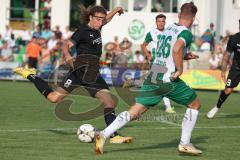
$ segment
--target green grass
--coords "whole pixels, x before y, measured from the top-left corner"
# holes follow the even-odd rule
[[[218,96],[218,92],[209,92],[199,91],[198,94],[202,102],[202,106],[201,113],[196,128],[193,133],[192,142],[204,151],[203,156],[195,157],[179,155],[175,149],[179,142],[181,114],[185,113],[185,107],[174,104],[176,110],[180,115],[177,120],[177,124],[168,124],[151,119],[155,116],[160,115],[165,116],[162,104],[148,111],[142,120],[130,123],[119,132],[124,135],[134,136],[135,140],[133,144],[125,144],[115,145],[107,143],[105,147],[105,154],[97,157],[93,151],[93,144],[80,143],[76,136],[76,128],[80,125],[86,123],[92,124],[100,130],[104,127],[103,117],[87,121],[80,121],[76,122],[60,120],[55,114],[55,105],[51,104],[39,94],[32,84],[20,82],[0,82],[0,159],[3,160],[47,160],[71,160],[76,159],[83,160],[88,159],[121,160],[125,159],[130,160],[145,160],[149,159],[154,160],[160,159],[165,160],[186,160],[191,159],[214,160],[238,159],[240,155],[240,100],[240,96],[237,92],[231,95],[224,105],[220,113],[215,119],[211,120],[206,119],[205,114],[216,102]],[[89,98],[76,96],[72,98],[76,101],[70,110],[76,112],[85,111],[99,103]],[[119,112],[127,109],[129,107],[121,100],[117,110]]]

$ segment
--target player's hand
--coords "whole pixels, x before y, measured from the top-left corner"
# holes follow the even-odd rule
[[[184,60],[188,60],[197,59],[200,57],[198,55],[191,53],[187,53],[184,58]]]
[[[65,57],[65,61],[68,66],[73,69],[74,69],[74,67],[73,58],[71,57],[67,57],[69,58]]]
[[[226,84],[227,80],[226,82],[226,76],[224,71],[222,71],[221,74],[222,79],[225,84]]]
[[[152,61],[152,59],[153,59],[151,54],[147,54],[147,59],[148,61]]]
[[[180,77],[183,72],[184,71],[177,71],[171,75],[170,79],[173,81]]]
[[[119,16],[124,13],[124,9],[121,7],[116,7],[116,10],[119,15]]]

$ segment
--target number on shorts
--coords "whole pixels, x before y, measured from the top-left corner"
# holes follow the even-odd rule
[[[69,79],[65,82],[64,87],[68,87],[67,88],[71,85],[72,81],[73,80]]]
[[[228,79],[227,82],[227,86],[230,86],[231,84],[231,79]]]

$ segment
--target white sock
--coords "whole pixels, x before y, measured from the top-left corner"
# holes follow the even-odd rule
[[[106,128],[101,132],[105,138],[108,138],[115,132],[119,129],[126,125],[130,120],[130,113],[127,111],[123,111],[125,112],[120,113],[112,123]]]
[[[197,120],[198,115],[199,111],[198,110],[187,108],[189,109],[187,109],[182,122],[182,129],[181,142],[179,143],[184,144],[189,144],[190,142],[192,132]]]
[[[170,99],[165,97],[163,97],[163,101],[166,108],[166,109],[171,108],[171,106]]]

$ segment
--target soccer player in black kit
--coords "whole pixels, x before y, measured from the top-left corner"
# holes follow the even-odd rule
[[[234,88],[237,87],[240,81],[240,32],[234,34],[236,35],[231,36],[228,42],[226,51],[224,54],[222,62],[222,72],[221,74],[222,78],[226,85],[225,88],[221,93],[218,100],[217,105],[210,110],[207,114],[207,117],[212,119],[219,110],[224,102],[227,98],[233,91]],[[228,76],[226,81],[225,73],[227,69],[228,63],[229,65],[229,60],[231,56],[231,54],[235,54],[233,56],[233,61]],[[239,31],[240,31],[240,19],[239,21]]]
[[[107,126],[111,124],[116,118],[114,108],[116,107],[116,103],[111,94],[108,86],[105,81],[101,76],[99,71],[100,67],[99,62],[102,52],[102,44],[101,31],[102,27],[106,24],[112,19],[114,15],[118,13],[120,16],[123,12],[123,8],[119,7],[114,8],[111,12],[107,14],[106,10],[101,6],[94,6],[88,9],[81,7],[83,23],[79,27],[73,34],[70,40],[66,41],[62,47],[64,60],[71,68],[67,75],[63,80],[61,84],[54,90],[50,88],[47,82],[36,76],[36,70],[32,69],[16,68],[14,72],[29,80],[34,83],[34,84],[41,94],[45,96],[50,102],[55,103],[59,102],[65,97],[71,93],[76,87],[82,86],[88,91],[91,96],[96,98],[100,100],[104,105],[104,116],[105,122]],[[117,132],[113,134],[110,143],[128,143],[132,141],[132,137],[127,137],[119,136]],[[76,47],[77,52],[77,56],[73,58],[71,54],[72,47]]]

